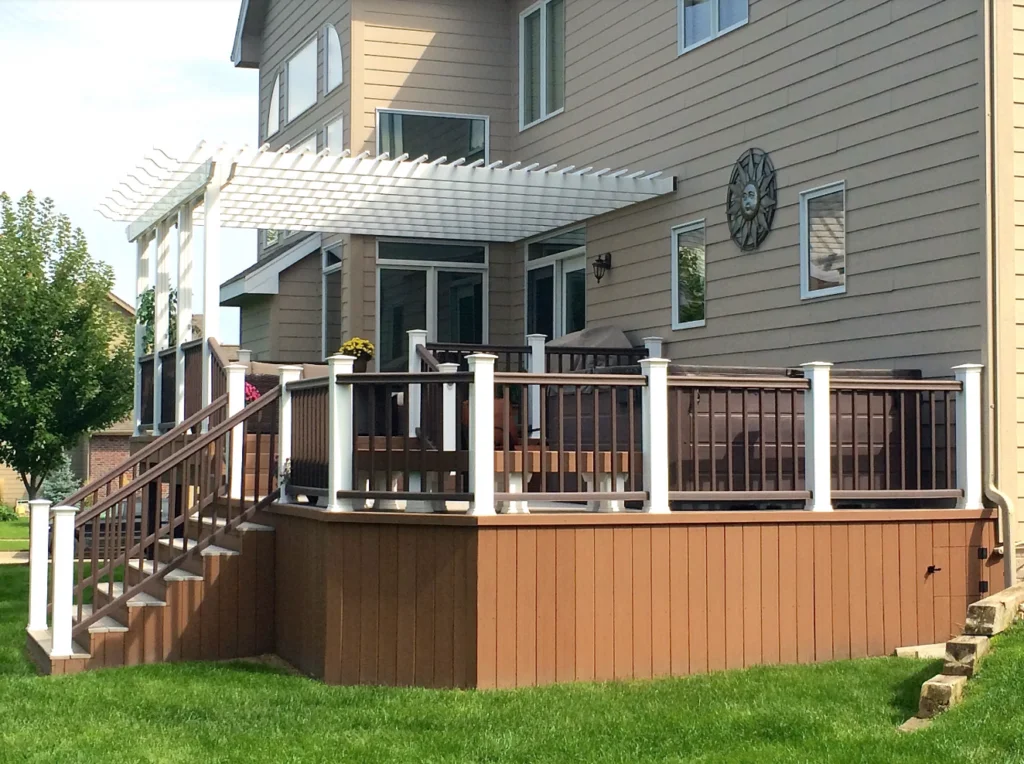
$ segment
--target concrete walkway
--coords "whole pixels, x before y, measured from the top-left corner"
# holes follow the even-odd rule
[[[27,564],[29,560],[29,555],[28,551],[0,551],[0,565]]]

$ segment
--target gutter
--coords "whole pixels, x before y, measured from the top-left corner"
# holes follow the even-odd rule
[[[1002,238],[999,233],[998,196],[997,173],[1001,172],[995,159],[997,142],[997,115],[996,106],[997,88],[996,3],[1001,0],[987,0],[984,7],[987,15],[986,31],[989,87],[986,96],[987,146],[985,159],[988,202],[988,215],[986,236],[987,252],[985,263],[987,282],[985,293],[985,389],[987,404],[984,409],[986,437],[983,442],[983,460],[986,472],[984,484],[985,497],[999,508],[1000,514],[1002,552],[1004,561],[1004,582],[1007,587],[1016,584],[1015,504],[1013,499],[1005,494],[998,486],[997,456],[999,444],[998,414],[1005,393],[997,383],[999,370],[998,347],[1001,305],[999,283],[998,253]]]

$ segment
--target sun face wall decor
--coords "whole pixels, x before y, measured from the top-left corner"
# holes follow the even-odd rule
[[[757,249],[770,233],[777,205],[777,189],[775,169],[767,153],[759,149],[751,148],[744,152],[734,167],[728,188],[727,203],[727,217],[732,238],[743,252]]]

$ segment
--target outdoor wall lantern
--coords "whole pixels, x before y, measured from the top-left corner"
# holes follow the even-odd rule
[[[594,275],[598,283],[600,283],[606,272],[612,268],[612,261],[610,253],[605,253],[597,257],[593,263],[593,269]]]

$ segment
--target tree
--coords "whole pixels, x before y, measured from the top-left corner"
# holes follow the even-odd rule
[[[133,362],[130,322],[114,310],[108,296],[114,280],[112,268],[91,258],[81,229],[73,229],[67,216],[56,213],[51,199],[40,201],[30,192],[15,204],[7,194],[0,193],[0,460],[18,472],[31,499],[36,497],[47,474],[61,464],[64,455],[84,434],[104,428],[123,418],[132,406]]]
[[[50,500],[52,504],[59,505],[81,488],[81,483],[74,473],[69,455],[65,452],[56,468],[51,470],[47,475],[42,484],[41,492],[44,498]]]

